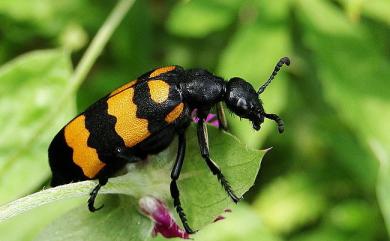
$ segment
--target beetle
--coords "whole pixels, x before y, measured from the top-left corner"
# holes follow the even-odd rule
[[[218,166],[210,157],[209,153],[207,129],[205,119],[211,108],[216,106],[220,128],[227,130],[227,124],[222,105],[223,101],[229,110],[238,116],[251,120],[254,130],[259,130],[266,117],[276,122],[280,133],[284,131],[284,124],[280,117],[275,114],[268,114],[264,110],[259,96],[271,82],[284,64],[290,65],[290,58],[284,57],[279,60],[268,80],[256,91],[251,84],[238,77],[234,77],[227,81],[203,69],[193,69],[185,70],[179,66],[170,66],[155,69],[124,85],[113,91],[93,104],[63,127],[51,142],[48,153],[52,176],[51,186],[55,186],[84,180],[97,179],[98,183],[91,192],[88,201],[88,207],[91,212],[101,209],[94,207],[94,202],[100,188],[107,183],[108,179],[128,163],[134,163],[146,159],[147,155],[159,153],[171,143],[175,136],[178,136],[178,150],[171,174],[170,192],[177,212],[187,233],[194,233],[187,222],[186,216],[180,202],[180,194],[176,182],[179,177],[185,156],[186,142],[185,131],[190,124],[192,111],[196,109],[196,114],[199,119],[197,126],[197,135],[201,154],[210,170],[218,179],[230,198],[236,203],[240,200],[231,187]]]

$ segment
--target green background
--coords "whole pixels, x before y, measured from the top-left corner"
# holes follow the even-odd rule
[[[280,57],[289,56],[292,62],[290,67],[284,69],[261,97],[267,112],[280,114],[285,123],[285,133],[279,136],[274,122],[266,121],[260,132],[255,132],[247,121],[228,114],[231,132],[250,147],[258,149],[274,148],[265,155],[256,183],[245,196],[245,200],[223,221],[207,226],[195,236],[195,240],[291,240],[295,241],[318,240],[389,240],[390,225],[390,0],[280,0],[276,1],[248,0],[136,1],[113,36],[75,95],[69,96],[65,105],[58,109],[54,121],[43,130],[38,128],[52,104],[69,83],[71,74],[92,39],[114,6],[115,1],[60,0],[0,1],[0,138],[0,205],[39,190],[46,186],[50,176],[46,151],[50,139],[72,116],[117,87],[156,67],[175,64],[188,68],[204,68],[226,79],[236,76],[244,78],[258,88],[268,77]],[[55,203],[43,208],[38,208],[0,224],[0,240],[33,240],[48,223],[83,200]],[[25,57],[9,62],[16,57],[28,53]]]

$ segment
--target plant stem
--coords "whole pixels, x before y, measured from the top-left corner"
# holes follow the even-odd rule
[[[110,38],[115,30],[118,26],[128,11],[133,4],[135,0],[120,0],[115,7],[103,25],[100,29],[83,56],[75,70],[74,75],[70,78],[71,83],[66,94],[73,94],[79,87],[83,81],[98,57],[101,53]]]
[[[31,143],[34,142],[53,120],[61,107],[68,99],[72,95],[76,92],[84,80],[91,68],[102,51],[115,30],[123,19],[135,1],[136,0],[120,0],[116,5],[94,38],[81,59],[70,79],[70,84],[64,91],[63,95],[59,97],[59,98],[53,106],[48,112],[45,117],[41,122],[41,125],[36,128],[34,134],[32,134],[30,138],[25,141],[21,150],[29,148]],[[17,152],[8,159],[6,165],[11,165],[21,152]]]
[[[121,176],[109,179],[111,181],[100,190],[99,194],[120,194],[132,196],[136,198],[140,198],[146,195],[151,195],[162,199],[166,198],[165,194],[169,194],[169,185],[170,181],[169,174],[169,169],[165,169],[165,171],[157,170],[156,169],[145,172],[135,169],[131,173]],[[0,206],[0,223],[8,219],[38,207],[61,200],[65,200],[89,195],[91,191],[96,185],[96,181],[82,181],[59,186],[47,189],[37,192]],[[163,177],[160,176],[163,172]]]

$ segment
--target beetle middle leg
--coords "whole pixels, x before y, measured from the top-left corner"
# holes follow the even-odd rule
[[[236,203],[240,200],[240,198],[236,196],[230,185],[222,173],[220,169],[216,163],[212,160],[210,159],[209,154],[208,139],[207,128],[205,125],[203,118],[200,118],[199,123],[198,121],[197,129],[198,141],[202,157],[203,157],[212,173],[217,176],[218,179],[221,183],[223,187],[231,199]]]
[[[180,194],[176,181],[178,180],[183,163],[185,155],[186,142],[184,133],[180,133],[179,135],[178,144],[178,150],[176,160],[173,167],[171,174],[171,178],[170,191],[174,202],[174,206],[182,222],[183,226],[187,233],[191,234],[195,232],[188,226],[187,219],[182,207],[181,206],[180,198]]]

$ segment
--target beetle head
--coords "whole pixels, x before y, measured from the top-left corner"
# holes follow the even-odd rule
[[[263,107],[258,95],[252,85],[240,78],[236,77],[229,80],[226,87],[226,92],[225,101],[228,108],[240,117],[248,119],[253,122],[253,127],[255,130],[259,130],[261,124],[264,120],[262,113],[264,113]]]
[[[237,115],[243,118],[249,119],[252,123],[255,130],[259,130],[261,125],[264,120],[264,111],[261,100],[260,101],[259,96],[251,84],[240,78],[236,77],[228,81],[226,90],[225,101],[227,107]]]
[[[243,118],[249,119],[252,123],[255,130],[259,130],[261,125],[264,121],[264,117],[275,121],[278,125],[278,129],[281,134],[284,129],[284,125],[282,119],[275,114],[271,114],[265,113],[262,103],[259,96],[266,88],[269,85],[283,65],[283,64],[290,65],[290,60],[286,57],[280,59],[275,68],[273,72],[267,81],[261,86],[257,92],[255,90],[251,84],[240,78],[236,77],[229,80],[226,86],[225,102],[228,108],[232,111],[237,115]]]

